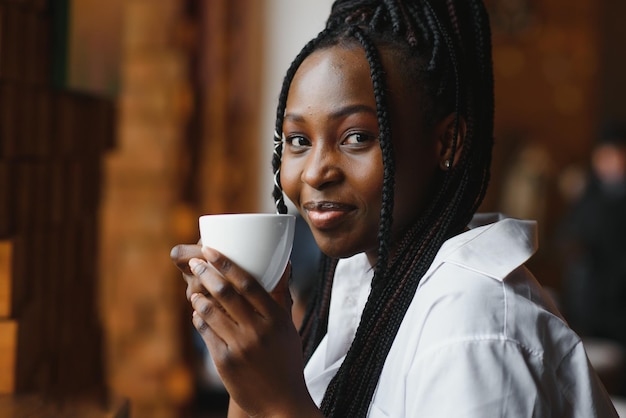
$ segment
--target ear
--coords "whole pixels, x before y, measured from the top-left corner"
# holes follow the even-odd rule
[[[455,123],[456,113],[451,113],[439,122],[435,128],[435,132],[438,139],[437,147],[440,158],[440,167],[443,171],[447,171],[456,165],[460,157],[466,131],[466,122],[463,116],[458,115],[458,130],[455,136]]]

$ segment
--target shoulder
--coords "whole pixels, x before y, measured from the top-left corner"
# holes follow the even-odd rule
[[[397,378],[401,375],[404,398],[405,416],[534,416],[561,416],[565,404],[580,405],[579,395],[587,389],[599,390],[597,386],[588,384],[592,372],[586,360],[579,338],[550,306],[530,272],[523,266],[516,268],[501,281],[454,264],[444,264],[429,285],[420,289],[407,313],[389,354],[377,391],[385,398],[393,399],[399,390]],[[585,396],[584,402],[589,408],[594,403],[594,397]]]
[[[578,336],[569,328],[524,263],[536,248],[531,225],[515,222],[496,222],[497,226],[471,231],[446,243],[419,287],[399,329],[381,375],[375,399],[376,408],[390,412],[388,416],[561,416],[567,405],[583,406],[582,410],[589,411],[597,398],[586,396],[583,401],[576,398],[587,389],[601,390],[589,380],[593,373],[588,364]]]
[[[519,266],[499,280],[457,264],[443,263],[428,283],[419,288],[404,320],[414,328],[420,328],[420,339],[414,343],[420,355],[425,355],[430,351],[435,351],[443,345],[479,343],[483,345],[507,343],[516,345],[520,349],[534,355],[543,356],[563,355],[580,340],[578,336],[571,331],[554,306],[545,292],[525,266]],[[547,347],[558,347],[559,354],[550,352]]]
[[[413,330],[419,330],[419,337],[412,336],[416,359],[447,344],[468,345],[510,344],[530,355],[554,357],[564,356],[579,340],[562,318],[548,296],[524,264],[537,249],[536,226],[533,222],[496,217],[495,222],[482,222],[468,232],[446,242],[419,286],[405,319],[408,334]]]

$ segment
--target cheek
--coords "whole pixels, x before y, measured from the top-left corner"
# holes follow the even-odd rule
[[[284,193],[297,207],[298,205],[298,201],[299,191],[298,186],[300,183],[300,169],[298,164],[288,158],[283,157],[280,169],[280,183]]]
[[[365,198],[371,205],[379,207],[382,205],[382,190],[384,174],[384,169],[381,158],[373,159],[370,164],[363,166],[364,168],[355,170],[354,177],[359,179],[355,183],[359,184]]]

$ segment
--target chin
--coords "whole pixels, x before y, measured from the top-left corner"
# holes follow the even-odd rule
[[[327,245],[321,245],[318,243],[320,249],[326,256],[339,259],[344,258],[348,258],[360,253],[367,251],[369,251],[361,246],[339,246],[335,244],[331,243]]]
[[[338,246],[332,243],[320,243],[318,240],[318,246],[323,254],[329,257],[334,258],[347,258],[361,251],[356,250],[352,250],[345,248],[342,246]]]

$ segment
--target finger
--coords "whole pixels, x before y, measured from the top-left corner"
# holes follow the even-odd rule
[[[225,339],[237,324],[236,322],[213,298],[207,297],[198,293],[194,293],[191,298],[192,307],[197,316],[198,316],[216,333],[221,336],[222,339]]]
[[[226,343],[209,325],[202,317],[198,312],[194,310],[192,316],[192,322],[194,326],[201,336],[210,351],[213,351],[217,346],[227,347]]]
[[[208,291],[204,287],[201,282],[200,279],[192,275],[183,274],[183,278],[184,278],[187,284],[186,290],[186,294],[187,300],[191,301],[191,297],[194,293],[198,293],[202,294],[207,297],[211,297]]]
[[[190,267],[195,277],[197,277],[213,299],[215,303],[219,304],[234,322],[239,323],[246,323],[257,320],[259,315],[251,304],[238,292],[236,288],[230,280],[231,276],[227,278],[223,275],[211,264],[201,259],[194,258],[189,261]],[[234,270],[238,269],[235,266]]]
[[[190,259],[195,258],[202,258],[201,245],[188,245],[182,244],[176,246],[172,248],[170,253],[170,257],[176,266],[184,273],[188,275],[192,274],[189,268],[188,263]]]
[[[206,247],[202,247],[202,252],[205,258],[215,270],[228,280],[236,292],[240,295],[262,316],[267,316],[271,311],[271,306],[275,304],[263,287],[256,279],[232,262],[222,254],[212,248]],[[230,296],[230,289],[225,289],[226,296]],[[223,305],[223,300],[218,299]],[[211,292],[215,298],[216,295]]]

